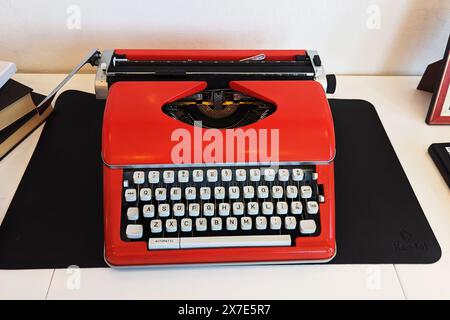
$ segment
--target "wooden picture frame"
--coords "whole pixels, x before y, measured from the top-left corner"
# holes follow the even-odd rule
[[[433,87],[433,94],[427,115],[426,119],[426,123],[430,125],[443,124],[450,124],[450,94],[449,90],[450,78],[450,65],[449,61],[450,37],[449,38],[444,55],[444,59],[434,64],[438,66],[434,69],[438,72],[436,73]]]

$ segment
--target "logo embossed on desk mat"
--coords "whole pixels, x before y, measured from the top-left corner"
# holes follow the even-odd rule
[[[393,247],[395,251],[415,251],[413,250],[422,251],[429,251],[428,246],[426,242],[424,241],[414,240],[414,238],[413,234],[405,230],[400,231],[400,236],[401,240],[394,241],[393,243]]]

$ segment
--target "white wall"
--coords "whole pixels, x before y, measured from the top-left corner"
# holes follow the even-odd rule
[[[92,47],[109,48],[317,48],[328,72],[343,74],[421,74],[427,64],[442,57],[450,30],[450,0],[254,0],[250,1],[240,0],[175,0],[155,1],[133,0],[0,0],[0,60],[16,61],[20,72],[66,72]]]

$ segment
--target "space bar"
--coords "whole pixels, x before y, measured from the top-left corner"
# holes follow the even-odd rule
[[[275,246],[291,246],[291,235],[254,235],[252,236],[222,236],[200,237],[182,237],[180,240],[180,248],[184,249],[191,248],[207,248],[230,247],[252,247]]]

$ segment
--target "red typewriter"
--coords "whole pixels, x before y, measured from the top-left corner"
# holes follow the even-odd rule
[[[334,92],[336,82],[333,75],[326,75],[317,52],[304,50],[133,50],[126,49],[101,52],[96,78],[96,96],[101,99],[107,99],[103,122],[102,142],[104,206],[105,259],[112,267],[185,264],[218,264],[325,262],[333,258],[336,251],[335,236],[334,189],[333,161],[335,154],[335,143],[333,121],[326,94]]]

